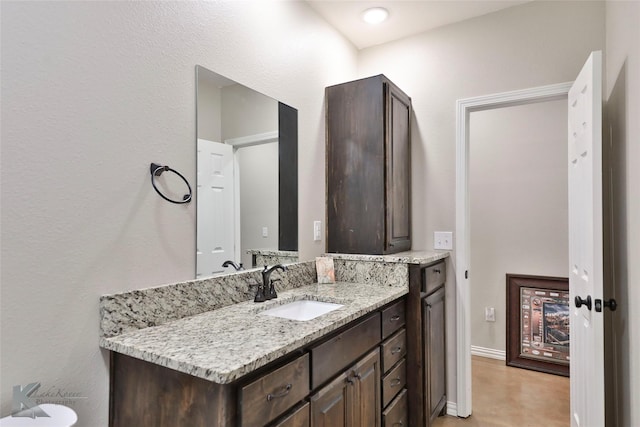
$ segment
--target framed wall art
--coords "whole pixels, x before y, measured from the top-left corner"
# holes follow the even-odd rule
[[[510,366],[534,370],[569,377],[570,352],[570,330],[569,325],[570,315],[568,278],[506,274],[507,302],[506,308],[507,322],[506,364]]]

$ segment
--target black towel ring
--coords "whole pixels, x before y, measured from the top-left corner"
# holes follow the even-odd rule
[[[185,177],[181,174],[168,166],[162,166],[151,162],[150,168],[151,178],[151,182],[153,187],[158,194],[164,199],[172,203],[178,204],[182,204],[189,203],[192,198],[192,190],[190,185]],[[161,175],[164,171],[169,171],[174,173],[180,177],[184,181],[188,188],[189,193],[184,195],[182,201],[178,201],[170,199],[160,192],[156,185],[155,181],[155,177]]]

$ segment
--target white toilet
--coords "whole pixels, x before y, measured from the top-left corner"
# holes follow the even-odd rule
[[[18,417],[8,416],[0,419],[0,427],[69,427],[74,426],[78,419],[77,414],[70,408],[62,405],[54,404],[42,404],[38,406],[50,417],[38,417],[34,418],[26,417]]]

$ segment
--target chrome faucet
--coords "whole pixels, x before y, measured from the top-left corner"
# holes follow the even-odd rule
[[[223,268],[225,268],[231,265],[236,271],[244,270],[243,264],[241,262],[239,265],[235,263],[235,262],[231,260],[226,260],[222,265]]]
[[[265,265],[262,273],[262,277],[263,281],[262,286],[258,287],[257,293],[254,299],[255,302],[261,302],[272,299],[277,298],[277,294],[273,283],[281,279],[275,279],[271,280],[270,277],[271,273],[275,270],[288,271],[287,267],[280,264],[278,264],[269,268]]]

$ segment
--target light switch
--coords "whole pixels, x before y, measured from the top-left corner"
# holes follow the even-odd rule
[[[314,221],[313,225],[314,241],[320,241],[321,239],[321,221]]]
[[[268,227],[262,227],[262,237],[264,238],[268,237]]]
[[[453,250],[453,232],[434,232],[434,249],[447,250]]]
[[[493,307],[485,307],[485,320],[489,322],[495,322],[495,308]]]

